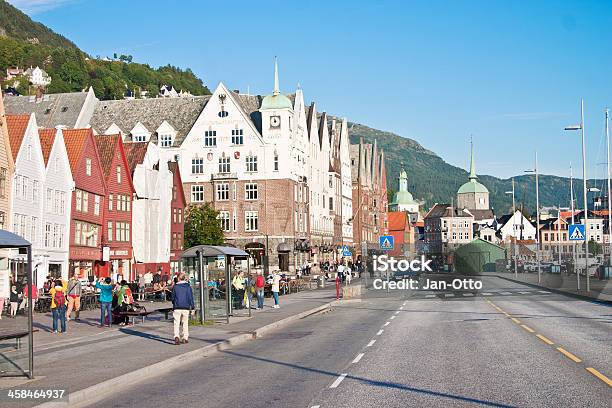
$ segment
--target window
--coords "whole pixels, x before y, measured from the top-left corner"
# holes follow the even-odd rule
[[[229,173],[230,171],[230,158],[228,157],[223,156],[219,158],[219,173]]]
[[[171,221],[175,224],[177,223],[178,213],[177,215],[177,210],[178,209],[174,208],[172,210],[172,220],[174,221]]]
[[[44,247],[49,247],[51,243],[51,227],[52,227],[51,223],[46,223],[45,226]]]
[[[28,160],[32,160],[32,146],[30,143],[27,147],[27,158]]]
[[[173,188],[172,199],[175,200],[177,199],[177,186],[173,186]]]
[[[200,185],[192,185],[191,188],[191,201],[194,202],[203,202],[204,200],[204,186]]]
[[[257,231],[258,229],[258,212],[256,211],[246,211],[245,214],[245,231]]]
[[[54,208],[53,209],[54,201],[54,190],[47,188],[46,193],[46,206],[47,212],[52,212]]]
[[[112,221],[108,221],[107,226],[107,239],[110,243],[113,239],[113,223]]]
[[[229,199],[229,183],[221,183],[216,185],[216,192],[217,200],[222,201],[230,200]]]
[[[60,215],[64,215],[66,210],[66,192],[62,191],[59,192],[60,197],[60,201],[59,210]]]
[[[52,246],[55,248],[61,248],[61,238],[60,240],[61,232],[61,225],[57,224],[54,224],[53,229],[53,235]]]
[[[224,118],[228,116],[228,112],[226,111],[222,108],[222,110],[218,112],[218,116],[222,118]]]
[[[82,194],[83,198],[82,207],[82,211],[84,212],[88,212],[88,192],[83,191]]]
[[[172,135],[168,134],[162,134],[160,137],[160,146],[163,147],[171,147],[172,145]]]
[[[113,210],[113,194],[109,194],[108,199],[108,210],[111,211]]]
[[[332,210],[333,212],[333,197],[329,197],[329,210]]]
[[[7,169],[5,168],[0,168],[0,198],[5,198],[6,196],[6,187]]]
[[[220,224],[223,231],[230,231],[230,216],[229,212],[225,211],[220,211],[218,217],[219,221],[220,219]]]
[[[249,172],[256,172],[257,170],[257,156],[247,156],[246,159],[246,171]]]
[[[205,131],[204,144],[204,146],[209,147],[213,147],[217,145],[216,140],[216,131],[212,130],[207,130],[209,131]]]
[[[37,180],[33,180],[32,189],[32,201],[36,202],[39,198],[39,181]]]
[[[146,140],[146,135],[142,134],[138,135],[133,135],[133,141],[138,142],[145,142]]]
[[[97,195],[94,195],[94,215],[98,216],[100,213],[101,196]]]
[[[0,229],[6,229],[5,223],[6,221],[6,216],[5,212],[1,211],[0,212]]]
[[[237,145],[242,145],[244,144],[243,133],[243,129],[233,129],[232,132],[232,144]]]
[[[81,244],[82,225],[81,223],[77,221],[75,224],[75,231],[74,240],[74,244],[79,245]]]
[[[182,222],[183,217],[182,216],[183,210],[179,208],[178,211],[178,223],[182,223],[183,221]]]
[[[279,157],[277,152],[275,150],[274,155],[274,171],[278,171],[279,169]]]
[[[75,203],[75,210],[81,212],[82,210],[82,193],[84,193],[80,190],[76,190],[75,193],[75,198],[76,196]]]
[[[204,172],[204,158],[197,158],[197,157],[192,159],[192,174],[203,174]]]
[[[258,198],[258,185],[254,183],[249,183],[245,184],[245,199],[248,200],[257,200]]]
[[[91,158],[86,158],[86,174],[87,176],[91,176],[92,172],[92,163]]]
[[[126,196],[126,211],[129,212],[131,211],[131,198],[130,196]]]
[[[120,184],[121,184],[122,180],[122,175],[121,166],[117,166],[116,169],[117,183]]]

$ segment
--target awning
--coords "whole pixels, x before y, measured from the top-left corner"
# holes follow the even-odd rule
[[[289,244],[284,242],[282,243],[280,243],[277,248],[277,252],[281,253],[282,252],[291,252],[291,248]]]
[[[8,231],[4,230],[0,230],[0,248],[18,248],[31,246],[31,243],[26,240],[20,236]]]

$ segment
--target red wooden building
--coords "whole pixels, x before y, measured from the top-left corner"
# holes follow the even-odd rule
[[[69,262],[71,271],[77,272],[81,277],[92,276],[100,276],[101,271],[105,270],[106,266],[102,256],[101,239],[105,205],[106,189],[103,172],[97,147],[94,138],[93,130],[89,129],[63,129],[63,133],[71,169],[75,184],[75,189],[72,194]]]
[[[99,154],[106,187],[106,204],[104,208],[104,221],[102,227],[101,241],[104,260],[109,260],[99,267],[100,276],[109,276],[113,277],[118,274],[128,281],[133,281],[134,277],[132,269],[132,200],[135,191],[123,144],[121,134],[112,135],[95,135],[95,140]]]
[[[177,273],[180,268],[180,263],[183,251],[184,233],[184,210],[186,206],[186,200],[179,168],[176,162],[168,162],[169,169],[173,174],[173,193],[171,204],[171,212],[172,216],[171,225],[170,265],[172,273]]]

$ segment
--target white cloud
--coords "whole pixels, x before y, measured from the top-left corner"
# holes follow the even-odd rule
[[[68,3],[75,1],[73,0],[8,0],[8,2],[25,13],[29,15],[33,15],[56,8],[61,7]]]

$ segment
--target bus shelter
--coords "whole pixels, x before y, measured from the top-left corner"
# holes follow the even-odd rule
[[[26,376],[31,379],[33,378],[33,322],[32,318],[33,304],[33,290],[35,290],[32,278],[32,264],[31,243],[10,231],[0,230],[0,302],[0,313],[13,316],[15,318],[3,318],[0,322],[0,377],[21,376]],[[5,299],[9,300],[8,305],[3,304]],[[12,269],[10,259],[13,259],[14,266]],[[21,259],[19,263],[15,263],[14,259]]]
[[[201,323],[207,320],[225,320],[229,322],[229,316],[251,316],[252,281],[248,253],[235,247],[207,245],[200,245],[185,250],[182,256],[183,270],[187,275],[194,291],[194,296],[198,317]],[[232,282],[237,275],[243,277],[239,281],[244,282],[242,288],[234,288]]]

